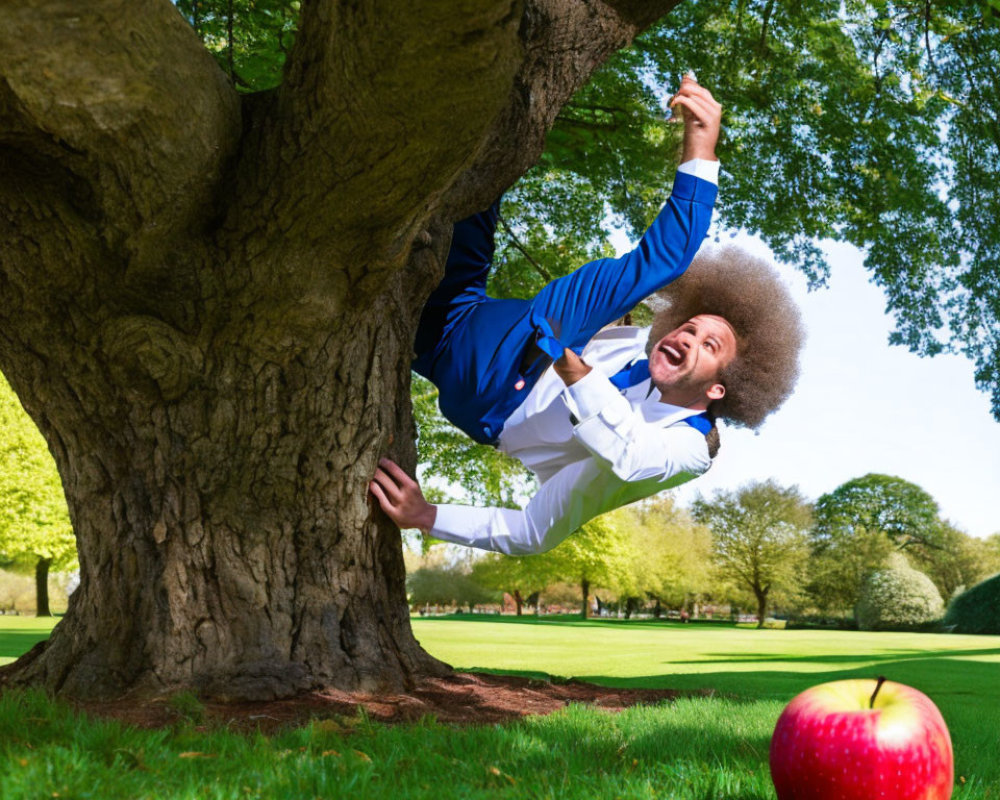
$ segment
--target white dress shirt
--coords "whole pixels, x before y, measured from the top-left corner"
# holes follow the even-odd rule
[[[498,448],[521,461],[537,475],[541,487],[523,509],[486,508],[440,503],[431,535],[449,542],[514,555],[548,551],[595,516],[694,479],[712,465],[704,435],[683,420],[700,412],[661,402],[660,394],[648,379],[624,390],[617,389],[608,378],[645,355],[649,328],[619,327],[602,330],[587,345],[581,357],[593,370],[568,388],[550,366],[507,421],[499,437]],[[694,159],[681,165],[677,170],[717,184],[719,162]]]

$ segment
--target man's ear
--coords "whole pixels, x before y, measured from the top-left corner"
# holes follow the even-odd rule
[[[717,382],[707,389],[706,393],[706,397],[711,401],[719,400],[723,398],[726,392],[725,386]]]

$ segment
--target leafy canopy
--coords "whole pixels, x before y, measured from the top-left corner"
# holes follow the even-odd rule
[[[975,362],[977,386],[992,393],[993,414],[1000,420],[1000,227],[993,222],[1000,217],[1000,87],[994,73],[1000,58],[1000,1],[808,0],[797,3],[749,0],[709,3],[686,1],[605,65],[559,114],[540,162],[509,194],[492,290],[499,295],[525,295],[595,255],[608,252],[608,213],[634,236],[640,235],[668,193],[677,146],[662,106],[683,72],[691,68],[725,106],[725,135],[719,149],[725,172],[718,214],[719,228],[759,234],[780,259],[798,267],[818,286],[827,279],[830,267],[817,243],[823,239],[852,243],[864,249],[871,279],[883,288],[897,327],[890,340],[925,356],[948,350],[963,353]],[[277,85],[298,15],[299,0],[178,0],[177,4],[241,91],[261,91]]]
[[[806,533],[812,522],[811,506],[796,487],[782,487],[772,480],[753,482],[733,491],[718,490],[710,499],[699,498],[692,506],[692,514],[697,521],[707,526],[712,532],[715,561],[721,576],[751,591],[759,602],[773,592],[794,594],[802,580],[807,558]]]

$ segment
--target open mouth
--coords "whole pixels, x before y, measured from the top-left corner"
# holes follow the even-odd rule
[[[684,361],[684,355],[679,350],[668,344],[665,343],[660,345],[659,349],[664,355],[668,363],[672,366],[680,366]]]

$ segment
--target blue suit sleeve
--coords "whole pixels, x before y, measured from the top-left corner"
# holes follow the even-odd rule
[[[558,323],[557,336],[562,345],[572,348],[582,347],[601,328],[624,315],[643,299],[678,278],[690,264],[707,233],[718,188],[714,183],[683,173],[677,173],[670,198],[634,250],[620,257],[599,259],[582,266],[570,274],[549,283],[531,302],[535,316]]]

